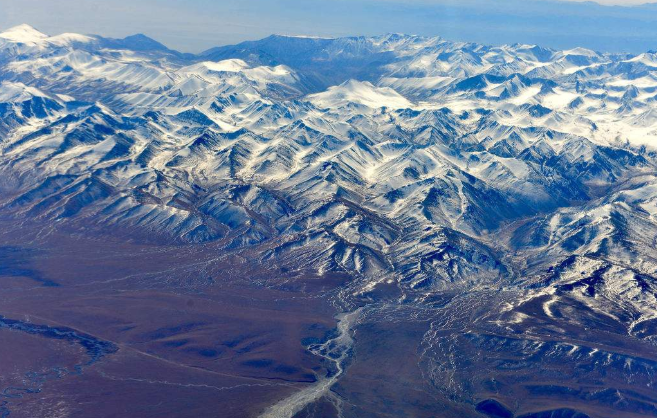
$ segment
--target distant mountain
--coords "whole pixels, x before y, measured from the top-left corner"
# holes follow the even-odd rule
[[[359,37],[334,39],[277,35],[273,35],[262,40],[245,42],[234,46],[226,46],[211,49],[200,54],[206,59],[214,61],[232,58],[240,58],[253,65],[285,65],[295,68],[305,78],[309,88],[313,90],[324,90],[330,86],[340,84],[350,79],[367,80],[374,80],[379,73],[382,66],[394,59],[394,54],[383,40],[374,42],[372,38]],[[334,71],[337,67],[341,71]]]

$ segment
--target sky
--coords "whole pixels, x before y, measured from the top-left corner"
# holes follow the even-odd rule
[[[630,6],[635,5],[639,5],[649,3],[651,3],[651,1],[641,0],[598,0],[597,3],[604,5]],[[573,1],[577,1],[581,2],[588,1],[590,0],[570,0]]]
[[[513,43],[528,43],[563,49],[578,46],[604,51],[640,52],[657,49],[657,4],[637,5],[640,0],[598,0],[606,5],[591,2],[544,0],[0,0],[0,30],[19,24],[27,23],[48,34],[71,32],[117,37],[143,33],[174,49],[186,52],[199,52],[212,47],[262,38],[272,34],[285,34],[330,36],[375,35],[390,33],[405,33],[492,44]]]

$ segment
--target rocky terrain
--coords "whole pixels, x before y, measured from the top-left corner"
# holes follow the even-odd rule
[[[45,251],[52,259],[84,264],[95,246],[130,277],[148,257],[127,262],[125,245],[178,254],[169,278],[160,268],[149,282],[150,267],[140,267],[140,280],[121,282],[132,289],[200,295],[220,294],[226,280],[242,295],[260,295],[262,308],[286,297],[307,299],[297,308],[290,302],[289,314],[321,315],[328,332],[291,331],[280,338],[308,357],[290,367],[308,368],[294,392],[270,394],[267,404],[231,409],[230,416],[297,417],[610,417],[657,416],[657,53],[609,54],[578,48],[561,52],[532,45],[489,46],[404,35],[328,39],[282,36],[212,49],[197,55],[178,53],[140,34],[120,40],[74,34],[48,36],[25,24],[0,33],[0,217],[7,228],[2,238],[0,277],[29,279],[32,304],[55,293],[94,288],[93,281],[81,276],[73,284],[58,283],[59,264],[15,260],[27,251]],[[255,349],[249,361],[271,375],[278,364]],[[111,352],[97,359],[100,364],[127,350],[116,339],[98,342],[109,346]],[[84,240],[87,251],[67,253],[54,249],[71,239]],[[22,328],[1,308],[0,334]],[[163,346],[148,353],[165,357],[184,351],[186,344]],[[229,390],[205,411],[188,411],[209,417],[228,402]],[[172,318],[165,320],[171,336],[193,333]],[[28,412],[8,396],[5,416]],[[1,303],[24,316],[32,311],[8,300]],[[74,313],[63,325],[73,329]],[[73,330],[74,343],[87,348]],[[22,285],[7,294],[28,292]],[[140,324],[142,311],[129,322]],[[300,366],[313,360],[322,367]]]

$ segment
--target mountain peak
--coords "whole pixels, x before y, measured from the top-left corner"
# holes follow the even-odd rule
[[[166,46],[155,40],[143,34],[139,33],[134,35],[128,36],[122,40],[124,44],[134,50],[169,50]]]
[[[48,38],[48,35],[44,34],[33,27],[27,24],[20,24],[22,25],[15,26],[1,33],[0,32],[0,37],[8,40],[16,42],[29,43],[35,43],[47,38]]]
[[[395,108],[408,108],[412,106],[412,103],[393,89],[388,87],[378,87],[367,81],[359,81],[351,79],[338,86],[331,87],[327,91],[309,96],[312,101],[321,106],[325,106],[329,107],[340,106],[350,103],[357,103],[372,108],[386,107]]]
[[[100,38],[102,45],[105,47],[113,49],[126,49],[134,51],[146,52],[150,51],[167,52],[176,52],[169,49],[169,48],[157,41],[143,34],[139,33],[122,38]]]

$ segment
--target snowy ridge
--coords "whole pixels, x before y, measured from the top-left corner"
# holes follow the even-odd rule
[[[348,375],[351,357],[365,338],[351,338],[361,324],[419,324],[427,329],[414,349],[429,398],[458,406],[453,416],[482,416],[473,408],[492,405],[509,417],[498,401],[510,405],[526,395],[529,385],[503,395],[521,381],[541,384],[540,399],[555,387],[568,391],[573,406],[597,404],[602,416],[621,416],[627,405],[657,412],[654,393],[656,362],[649,358],[657,340],[657,54],[607,54],[579,48],[561,52],[533,45],[490,46],[395,34],[376,37],[320,38],[279,35],[191,55],[177,53],[140,34],[120,40],[74,35],[47,36],[25,25],[0,33],[0,212],[18,223],[35,222],[92,235],[110,234],[130,240],[187,246],[210,243],[220,256],[233,255],[254,267],[329,278],[337,271],[350,277],[332,297],[343,310],[336,335],[306,348],[326,361],[333,372],[263,410],[263,416],[293,416],[324,400],[333,405],[341,416],[353,416],[335,385]],[[571,408],[516,417],[585,416]],[[501,386],[489,376],[505,378],[506,369],[514,372]],[[575,381],[586,390],[559,386]],[[410,339],[415,331],[392,336]]]
[[[139,232],[154,239],[188,242],[220,241],[226,251],[253,251],[259,261],[353,273],[364,280],[359,292],[365,293],[387,280],[398,280],[410,294],[422,295],[432,289],[494,285],[515,280],[519,267],[503,253],[516,250],[525,263],[548,269],[552,261],[571,256],[602,257],[614,265],[632,262],[644,274],[653,274],[656,260],[646,254],[654,224],[655,188],[633,184],[631,178],[652,179],[655,171],[657,68],[654,53],[629,56],[583,50],[556,51],[531,45],[488,46],[395,34],[371,38],[307,38],[276,36],[187,57],[144,37],[109,40],[94,36],[61,35],[50,37],[24,25],[1,33],[3,58],[0,64],[1,170],[7,176],[4,208],[17,217],[35,217]]]

